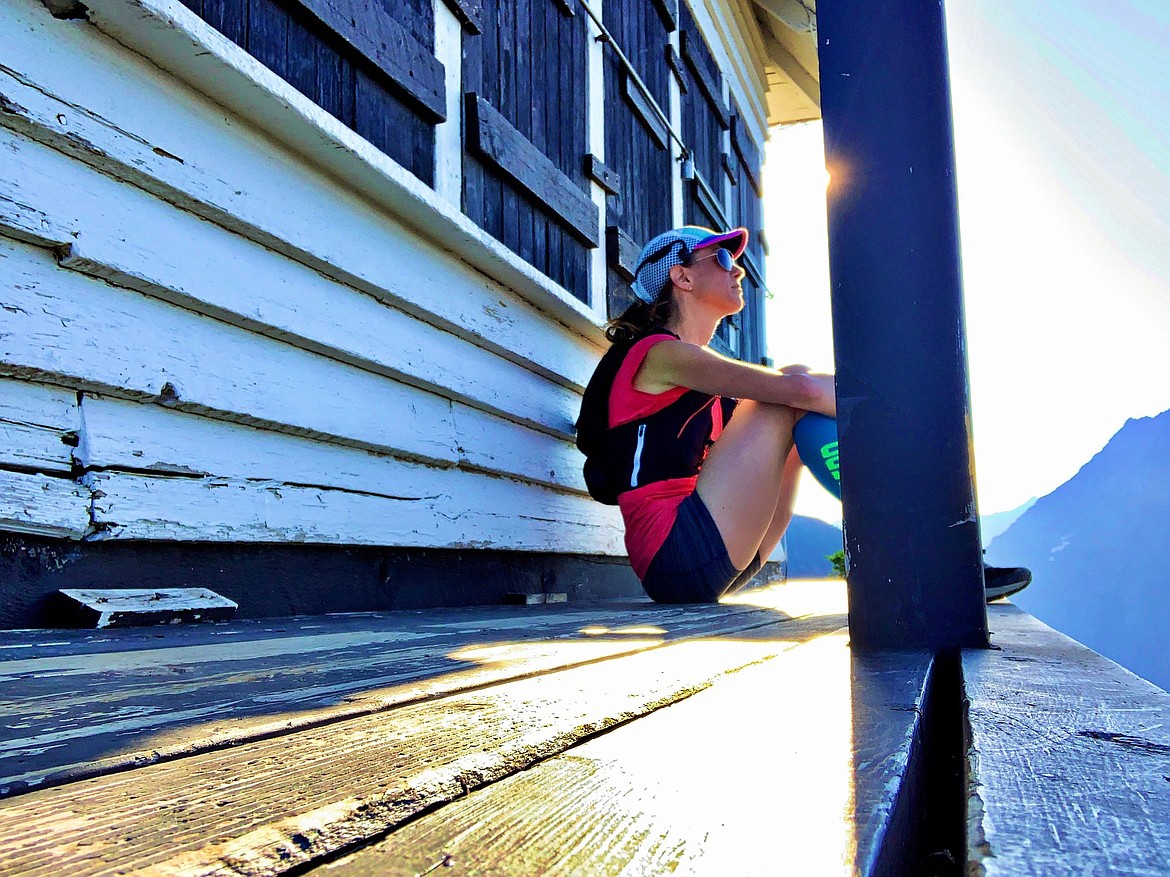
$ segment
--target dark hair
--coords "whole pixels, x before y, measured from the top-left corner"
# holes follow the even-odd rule
[[[673,303],[670,286],[655,303],[649,304],[637,299],[619,316],[609,321],[606,326],[606,337],[612,343],[632,343],[663,327],[670,318],[673,311]]]

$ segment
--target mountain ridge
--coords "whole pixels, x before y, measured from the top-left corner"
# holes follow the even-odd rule
[[[1170,619],[1170,589],[1166,588],[1166,562],[1160,552],[1170,520],[1170,410],[1153,417],[1131,419],[1065,483],[1037,501],[987,547],[987,562],[1002,566],[1026,565],[1033,570],[1034,583],[1012,599],[1020,608],[1165,689],[1170,689],[1170,663],[1156,648]]]

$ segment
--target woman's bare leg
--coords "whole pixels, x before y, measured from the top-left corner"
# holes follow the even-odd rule
[[[722,536],[732,564],[740,571],[748,566],[758,551],[766,558],[781,537],[791,518],[800,464],[794,450],[792,430],[801,413],[789,407],[744,400],[708,454],[698,479],[697,491],[710,512]]]
[[[762,560],[766,562],[785,533],[792,519],[800,476],[803,469],[803,464],[794,446],[790,451],[782,474],[775,512],[771,523],[758,549]]]

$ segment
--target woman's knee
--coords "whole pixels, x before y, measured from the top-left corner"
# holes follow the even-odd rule
[[[732,422],[743,418],[742,422],[766,428],[776,429],[790,434],[801,413],[787,405],[760,402],[753,400],[742,400],[737,407]]]

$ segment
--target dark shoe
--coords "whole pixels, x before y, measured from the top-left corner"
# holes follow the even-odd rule
[[[984,563],[985,595],[988,604],[994,600],[1006,597],[1021,591],[1029,585],[1032,579],[1032,574],[1030,570],[1021,567],[1011,568],[1003,568],[990,566]]]

